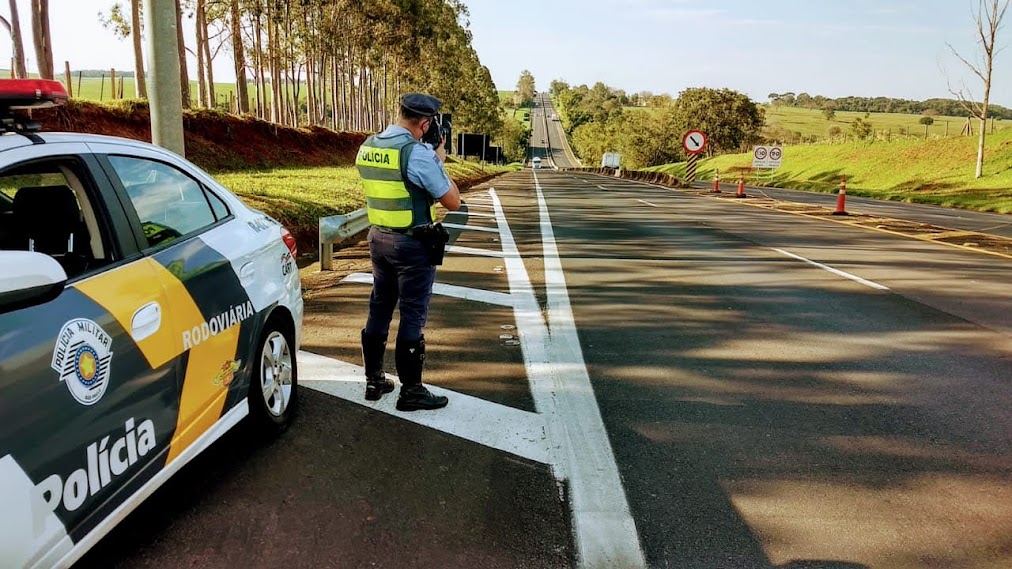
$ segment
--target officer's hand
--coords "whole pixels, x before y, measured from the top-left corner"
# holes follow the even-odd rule
[[[434,150],[437,156],[441,161],[445,163],[447,157],[445,147],[445,136],[443,140]]]

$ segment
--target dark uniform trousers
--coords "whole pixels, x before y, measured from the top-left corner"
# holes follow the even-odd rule
[[[422,242],[409,235],[374,226],[370,230],[368,239],[372,264],[373,288],[370,299],[369,314],[365,330],[367,335],[387,337],[394,310],[399,302],[400,319],[397,338],[400,342],[416,342],[422,338],[422,330],[426,323],[429,302],[437,268],[431,264],[428,249]]]

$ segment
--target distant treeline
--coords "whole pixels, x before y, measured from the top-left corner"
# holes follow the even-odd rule
[[[936,98],[920,101],[882,97],[854,97],[828,98],[820,95],[812,96],[807,93],[796,94],[792,92],[785,93],[770,93],[768,97],[773,106],[781,106],[825,110],[882,113],[901,113],[908,114],[956,116],[968,116],[969,114],[958,100]],[[992,103],[988,108],[988,116],[1003,119],[1012,119],[1012,110]]]

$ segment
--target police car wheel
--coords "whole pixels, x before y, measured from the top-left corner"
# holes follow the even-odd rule
[[[297,365],[295,355],[292,350],[293,342],[291,333],[276,320],[271,318],[260,340],[256,363],[255,374],[252,379],[248,396],[250,412],[256,426],[270,432],[279,433],[285,430],[295,412],[297,401]]]

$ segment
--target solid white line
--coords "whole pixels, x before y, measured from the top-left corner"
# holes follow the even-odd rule
[[[497,233],[499,232],[497,228],[477,226],[460,224],[450,223],[445,223],[445,221],[442,225],[447,228],[455,229],[459,229],[463,231],[473,231],[488,232]]]
[[[535,181],[544,254],[544,276],[546,289],[552,360],[555,364],[555,384],[556,411],[565,428],[566,442],[564,449],[567,454],[571,496],[579,561],[582,567],[647,567],[639,542],[639,536],[629,507],[613,452],[583,357],[560,256],[546,201],[535,172]]]
[[[880,290],[890,290],[888,287],[862,278],[835,268],[811,260],[778,248],[773,248],[771,249],[784,255],[817,267],[837,275],[854,281],[869,287]]]
[[[427,388],[435,394],[449,397],[451,411],[417,411],[408,413],[395,410],[396,394],[392,393],[376,402],[364,400],[365,381],[363,367],[300,350],[298,356],[300,385],[418,424],[457,436],[461,438],[545,464],[549,464],[551,455],[542,417],[537,414],[494,403],[429,384]]]
[[[657,205],[647,201],[640,199],[635,200],[639,202],[640,202],[652,207],[661,207]]]
[[[435,283],[432,290],[434,294],[507,307],[514,307],[515,301],[509,294],[442,283]],[[342,279],[341,283],[373,284],[373,275],[369,273],[353,273]]]

